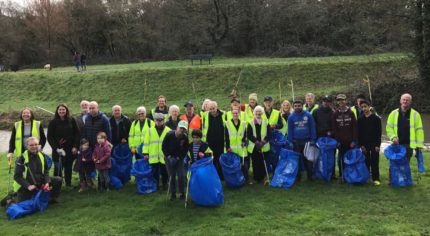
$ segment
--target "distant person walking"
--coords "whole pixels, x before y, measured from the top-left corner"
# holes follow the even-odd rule
[[[75,52],[73,57],[73,61],[75,68],[76,66],[77,72],[80,72],[81,60],[81,58],[79,52]]]
[[[80,57],[80,61],[81,71],[86,71],[86,59],[87,59],[85,54],[83,52]]]

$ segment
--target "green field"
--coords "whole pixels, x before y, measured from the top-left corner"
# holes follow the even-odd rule
[[[210,65],[196,65],[192,66],[189,60],[153,62],[119,65],[89,65],[86,73],[76,73],[73,67],[56,68],[52,71],[46,71],[42,69],[25,70],[17,72],[0,73],[0,93],[2,97],[0,104],[0,112],[18,111],[25,106],[35,107],[40,106],[53,111],[59,102],[66,102],[75,114],[79,112],[78,105],[81,99],[98,100],[102,110],[110,113],[110,109],[115,103],[123,106],[125,113],[132,114],[139,105],[144,105],[151,108],[155,105],[157,96],[161,94],[167,96],[168,104],[177,104],[181,106],[184,102],[190,100],[199,104],[205,98],[216,100],[222,108],[228,107],[229,101],[228,97],[242,69],[243,71],[238,87],[242,99],[247,100],[248,94],[252,92],[257,92],[261,101],[265,95],[271,95],[276,99],[292,98],[291,88],[288,84],[293,79],[296,97],[302,98],[306,92],[313,92],[318,95],[332,94],[343,92],[355,94],[368,88],[361,81],[367,74],[373,81],[396,79],[393,70],[403,74],[414,69],[413,63],[408,54],[393,53],[368,55],[301,58],[215,58]]]
[[[222,207],[209,208],[197,207],[191,203],[186,210],[182,201],[167,201],[165,192],[159,192],[144,196],[135,194],[135,184],[129,183],[123,190],[106,193],[98,193],[94,191],[79,193],[75,190],[71,191],[63,190],[60,204],[51,205],[45,213],[38,213],[13,221],[8,221],[3,208],[0,217],[1,235],[178,235],[327,235],[430,235],[429,217],[430,201],[430,176],[425,173],[420,183],[409,188],[393,189],[387,184],[388,161],[381,156],[382,185],[378,187],[371,184],[356,186],[334,182],[330,183],[304,181],[290,190],[276,189],[261,185],[249,185],[240,189],[232,190],[224,187],[225,203]],[[3,154],[0,159],[0,190],[2,194],[6,192],[7,180],[7,165]],[[411,163],[414,179],[416,172],[415,157]],[[430,170],[430,162],[426,161],[426,168]],[[78,183],[76,177],[73,183]],[[425,159],[430,157],[427,153]]]

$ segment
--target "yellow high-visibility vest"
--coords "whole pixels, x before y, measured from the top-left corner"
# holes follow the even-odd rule
[[[151,126],[149,133],[146,137],[145,143],[143,147],[143,153],[148,153],[149,157],[149,163],[152,164],[160,163],[165,164],[164,155],[162,149],[162,144],[164,139],[167,134],[171,129],[165,126],[161,134],[162,135],[159,135],[155,126]]]
[[[24,159],[25,177],[26,179],[28,174],[28,166],[26,169],[26,166],[29,162],[29,155],[27,149],[23,154]],[[40,152],[38,152],[38,156],[41,162],[42,166],[42,171],[44,174],[45,162],[45,156]],[[21,186],[18,182],[14,181],[13,186],[14,193],[15,192],[19,192],[18,191],[21,187]],[[34,184],[36,184],[35,182]]]
[[[20,155],[24,152],[23,151],[22,149],[23,145],[22,128],[23,122],[21,121],[17,121],[19,122],[15,122],[15,132],[16,130],[15,139],[15,148],[14,155],[17,157],[22,156]],[[38,139],[40,139],[40,135],[39,131],[41,122],[39,121],[33,120],[32,123],[32,128],[30,137],[35,137]]]
[[[130,128],[128,141],[129,143],[129,147],[132,148],[132,147],[136,148],[141,144],[143,143],[145,145],[144,143],[146,135],[148,135],[150,126],[151,127],[155,125],[154,124],[152,120],[146,118],[145,124],[144,125],[141,130],[140,125],[140,121],[138,120],[133,121]]]
[[[417,148],[424,148],[424,132],[421,117],[419,113],[415,110],[411,108],[410,117],[410,148],[414,149]],[[399,109],[394,109],[390,114],[387,120],[386,131],[387,135],[391,141],[395,138],[398,138],[398,123]]]
[[[264,139],[267,135],[267,128],[268,122],[267,118],[262,118],[261,131],[261,141],[265,140]],[[253,152],[255,145],[255,143],[250,140],[248,142],[248,152],[251,153]],[[253,121],[248,123],[251,125],[254,137],[257,137],[256,128],[254,123]],[[261,151],[266,152],[270,150],[270,145],[268,141],[263,147]]]
[[[244,121],[239,120],[239,127],[237,130],[236,128],[233,121],[231,119],[226,122],[226,125],[228,132],[230,143],[230,147],[232,151],[233,152],[242,157],[243,157],[247,156],[247,152],[246,147],[242,146],[242,141],[246,134],[245,132],[246,130],[246,122]]]

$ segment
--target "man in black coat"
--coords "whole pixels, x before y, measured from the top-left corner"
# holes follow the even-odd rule
[[[112,108],[112,116],[110,119],[110,123],[112,135],[112,138],[111,143],[115,146],[122,143],[127,143],[128,138],[131,125],[131,123],[130,119],[126,116],[122,114],[122,110],[121,106],[115,104]]]

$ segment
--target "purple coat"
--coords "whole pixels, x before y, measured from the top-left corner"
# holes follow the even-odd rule
[[[111,145],[108,141],[104,141],[106,142],[101,145],[97,143],[95,146],[92,157],[95,164],[95,168],[98,170],[103,170],[110,169],[112,165],[111,162]]]
[[[92,150],[90,149],[86,151],[81,151],[78,155],[77,159],[75,163],[74,170],[75,172],[79,172],[83,173],[85,171],[88,173],[92,172],[94,169],[94,163],[92,157]],[[85,162],[82,161],[83,157],[85,160]]]

